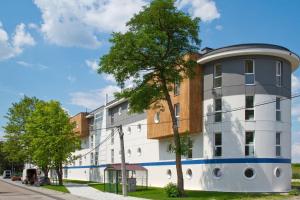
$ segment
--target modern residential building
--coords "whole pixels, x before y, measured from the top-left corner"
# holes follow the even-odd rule
[[[197,59],[198,65],[195,70],[195,76],[190,79],[185,79],[180,83],[174,83],[174,90],[171,94],[180,133],[188,133],[191,138],[190,149],[187,156],[182,158],[185,185],[185,189],[219,191],[244,192],[284,192],[290,190],[291,169],[291,74],[299,65],[299,56],[288,49],[280,46],[267,44],[242,44],[217,49],[205,48],[197,55],[191,56],[187,59]],[[92,129],[86,134],[82,131],[83,141],[89,141],[89,146],[82,145],[84,149],[74,153],[78,155],[86,155],[87,159],[81,165],[77,159],[73,165],[65,167],[66,177],[70,179],[95,180],[103,182],[104,170],[107,164],[120,163],[120,144],[117,130],[111,128],[121,124],[124,132],[125,154],[126,162],[143,166],[148,170],[148,185],[161,187],[170,182],[176,182],[175,155],[169,151],[170,145],[173,141],[172,126],[168,108],[158,110],[152,109],[139,114],[130,114],[127,100],[121,99],[110,102],[96,110],[102,113],[102,122],[100,126],[102,131],[96,137]],[[87,121],[79,123],[96,125],[96,111],[87,114],[79,114]]]

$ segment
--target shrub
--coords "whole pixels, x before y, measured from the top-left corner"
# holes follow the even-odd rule
[[[168,197],[173,197],[171,198],[179,197],[179,191],[176,184],[172,183],[170,183],[166,185],[164,189]]]
[[[300,179],[300,173],[293,173],[292,176],[293,179]]]
[[[289,191],[289,195],[298,196],[299,196],[300,192],[299,194],[299,190],[295,189],[291,189],[293,190]]]

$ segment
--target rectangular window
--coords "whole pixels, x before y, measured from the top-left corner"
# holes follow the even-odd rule
[[[188,153],[187,158],[192,158],[193,156],[193,143],[191,139],[189,139],[188,142]]]
[[[222,134],[220,133],[215,133],[214,136],[214,156],[216,156],[217,157],[222,156]]]
[[[276,147],[275,152],[276,150],[276,156],[279,157],[281,156],[281,133],[280,132],[276,132],[276,144],[275,149]]]
[[[99,153],[100,152],[95,152],[95,165],[98,165],[98,159],[99,155],[98,157]]]
[[[90,157],[90,161],[91,165],[94,165],[94,154],[95,153],[91,152]]]
[[[245,156],[254,156],[255,154],[254,138],[255,133],[253,132],[255,131],[247,131],[245,135]]]
[[[82,158],[80,154],[79,162],[79,166],[82,166]]]
[[[114,129],[111,130],[111,136],[110,134],[111,140],[111,145],[114,145]]]
[[[90,138],[90,147],[93,148],[94,146],[94,135],[91,135]]]
[[[276,97],[276,121],[281,121],[281,101],[280,97]]]
[[[111,163],[114,163],[114,149],[111,149]]]
[[[246,96],[245,105],[246,105],[245,108],[245,120],[254,120],[254,96]]]
[[[176,96],[180,94],[180,83],[177,79],[174,84],[174,95]]]
[[[221,98],[213,100],[215,101],[214,107],[215,111],[215,117],[214,115],[215,121],[216,122],[221,122],[222,120],[222,99]]]
[[[218,88],[222,86],[222,65],[220,64],[216,64],[214,67],[214,81],[213,85],[214,83],[214,88]]]
[[[282,85],[282,63],[281,61],[277,61],[276,64],[276,85],[277,87],[281,87]]]
[[[255,69],[254,60],[245,60],[245,84],[247,85],[251,85],[255,84]]]
[[[114,124],[114,114],[111,110],[111,124]]]
[[[175,116],[176,118],[177,127],[181,126],[180,125],[180,104],[178,103],[174,105]]]

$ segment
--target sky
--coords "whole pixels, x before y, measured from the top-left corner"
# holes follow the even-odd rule
[[[0,127],[4,126],[6,122],[4,117],[12,103],[20,100],[24,95],[37,97],[44,100],[54,99],[60,101],[63,107],[72,115],[82,111],[89,111],[104,104],[106,93],[111,99],[113,92],[119,90],[112,76],[96,74],[99,58],[108,52],[110,47],[109,39],[113,31],[126,32],[126,22],[145,5],[149,5],[149,0],[21,0],[1,0],[0,5]],[[300,1],[296,0],[271,0],[267,1],[255,0],[250,1],[236,0],[225,1],[221,0],[177,0],[176,6],[193,17],[201,17],[200,30],[201,48],[208,46],[214,48],[241,43],[268,43],[281,45],[300,55],[300,16],[298,12]],[[300,100],[294,98],[292,108],[292,156],[293,162],[300,162]],[[292,76],[293,93],[300,92],[300,70],[296,70]],[[0,138],[3,136],[3,128],[0,128]]]

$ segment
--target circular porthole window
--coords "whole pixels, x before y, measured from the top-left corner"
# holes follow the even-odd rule
[[[283,171],[279,168],[276,168],[274,171],[274,175],[278,178],[281,176],[282,172]]]
[[[255,176],[255,170],[252,168],[247,168],[246,170],[245,168],[244,175],[247,179],[253,179]]]
[[[154,116],[154,121],[155,123],[159,123],[160,121],[160,113],[158,112],[156,112]]]
[[[172,175],[172,173],[170,169],[168,169],[167,172],[167,178],[170,179],[171,179]]]
[[[131,150],[129,148],[127,152],[128,157],[132,156],[131,155]]]
[[[213,170],[213,174],[214,178],[218,178],[217,179],[221,178],[221,177],[223,174],[221,169],[219,168],[214,168]]]
[[[141,152],[142,154],[141,148],[138,148],[137,151],[138,156],[141,156]]]
[[[186,177],[189,179],[193,178],[192,177],[192,170],[190,169],[189,168],[186,172]]]

